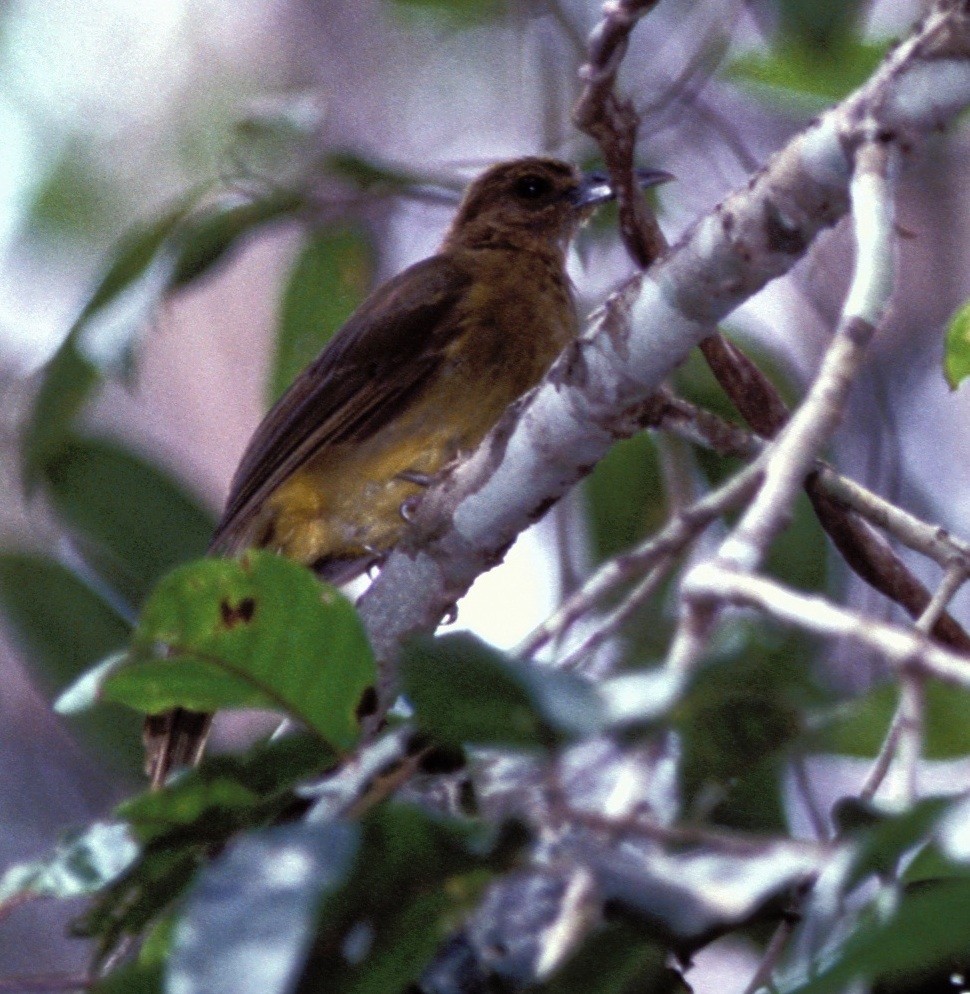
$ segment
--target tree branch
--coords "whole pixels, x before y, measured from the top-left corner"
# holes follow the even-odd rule
[[[636,430],[638,409],[713,326],[772,279],[790,270],[818,234],[846,213],[853,151],[876,135],[910,146],[942,126],[970,102],[970,13],[963,4],[940,3],[912,38],[897,47],[865,86],[823,116],[782,150],[758,176],[694,225],[662,261],[629,281],[600,311],[585,334],[560,357],[544,383],[511,409],[474,455],[424,494],[411,530],[361,601],[361,613],[380,659],[391,661],[401,638],[414,631],[432,629],[480,573],[499,562],[513,539],[595,464],[615,439]],[[385,700],[394,674],[389,667],[384,676]]]

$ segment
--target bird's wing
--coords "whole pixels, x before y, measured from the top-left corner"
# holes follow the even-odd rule
[[[395,417],[429,381],[459,329],[458,303],[468,287],[469,275],[444,255],[422,261],[380,286],[358,309],[313,362],[297,378],[266,416],[250,441],[234,477],[224,514],[214,533],[210,551],[231,549],[268,496],[309,458],[332,445],[365,440]]]

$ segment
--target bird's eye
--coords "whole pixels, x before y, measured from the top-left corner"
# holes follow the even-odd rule
[[[527,174],[517,179],[515,185],[515,193],[519,198],[527,200],[538,200],[552,191],[552,184],[549,179],[543,176],[534,174]]]

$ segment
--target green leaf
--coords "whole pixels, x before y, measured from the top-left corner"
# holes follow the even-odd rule
[[[865,805],[856,798],[844,798],[833,808],[833,819],[841,834],[851,834],[859,838],[846,876],[846,890],[850,891],[870,874],[887,874],[895,872],[904,856],[930,839],[934,828],[956,804],[953,798],[931,797],[922,799],[902,814],[887,813],[870,804]]]
[[[935,840],[921,848],[907,867],[902,879],[908,884],[936,880],[947,879],[970,878],[970,865],[964,862],[956,862],[944,852]]]
[[[487,883],[495,855],[500,853],[502,835],[493,831],[484,836],[479,827],[432,817],[417,809],[402,805],[387,805],[375,811],[363,824],[363,839],[354,870],[342,887],[328,894],[320,910],[316,939],[303,971],[300,994],[390,994],[408,989],[461,913],[475,900]],[[356,934],[360,953],[344,954]]]
[[[944,356],[944,375],[951,390],[955,390],[970,373],[970,301],[967,301],[951,318],[947,328]]]
[[[689,994],[690,990],[679,973],[668,965],[669,951],[626,923],[611,925],[594,933],[547,982],[534,988],[536,994],[661,994]]]
[[[75,437],[47,465],[47,482],[53,504],[66,523],[81,539],[81,547],[115,588],[133,605],[140,603],[154,584],[179,563],[204,555],[215,522],[208,512],[175,481],[158,468],[113,442]]]
[[[813,745],[819,751],[868,758],[878,755],[887,734],[898,703],[898,684],[885,684],[840,707],[820,731]],[[926,759],[939,760],[957,759],[970,754],[970,691],[944,684],[938,681],[928,680],[924,685],[924,709],[923,752]]]
[[[252,178],[272,185],[274,189],[307,189],[314,180],[319,180],[322,141],[326,116],[326,102],[317,90],[286,94],[264,103],[252,113],[234,123],[232,138],[227,154],[233,165],[233,171],[243,179]]]
[[[141,853],[124,875],[101,892],[88,912],[74,927],[78,934],[97,939],[101,956],[111,952],[122,935],[139,935],[149,923],[154,923],[150,939],[164,922],[169,928],[173,906],[182,898],[198,867],[242,830],[263,827],[305,806],[293,791],[299,782],[332,766],[335,754],[315,737],[305,733],[258,744],[241,755],[206,756],[200,765],[158,789],[139,795],[121,805],[117,814],[130,825],[132,835],[144,845]],[[163,936],[156,936],[158,944],[163,944]]]
[[[372,284],[375,264],[374,251],[366,232],[362,227],[346,227],[319,232],[304,246],[293,267],[282,300],[275,363],[269,386],[271,402],[280,396],[302,369],[313,359],[360,303]]]
[[[140,936],[149,924],[169,912],[174,901],[182,896],[203,861],[205,853],[199,844],[171,845],[166,838],[157,844],[148,846],[125,874],[98,893],[94,901],[84,914],[71,924],[71,935],[97,940],[95,959],[99,964],[114,951],[124,936]]]
[[[823,53],[801,45],[784,45],[769,54],[753,53],[736,58],[725,68],[728,77],[757,87],[762,92],[776,99],[798,100],[805,108],[819,108],[841,99],[864,83],[876,69],[886,52],[888,42],[877,43],[848,40],[836,48]]]
[[[837,3],[820,3],[816,0],[777,0],[774,4],[779,14],[779,34],[793,45],[814,53],[824,52],[842,47],[859,33],[860,23],[868,8],[867,0],[841,0]]]
[[[415,721],[437,741],[447,744],[488,744],[532,748],[552,746],[563,734],[582,734],[602,727],[603,708],[593,687],[576,677],[511,660],[470,633],[458,633],[435,638],[416,638],[405,646],[399,668],[403,691],[415,709]]]
[[[182,923],[176,930],[170,963],[169,982],[188,994],[273,994],[299,989],[304,994],[319,991],[336,994],[392,994],[414,980],[454,923],[456,910],[481,888],[470,884],[467,876],[487,870],[493,851],[473,828],[430,817],[415,808],[390,805],[376,811],[360,826],[340,822],[307,823],[270,829],[243,838],[203,872],[188,901]]]
[[[421,181],[419,176],[404,171],[377,159],[367,157],[348,150],[330,152],[323,160],[323,170],[337,179],[344,180],[364,192],[373,192],[376,188],[385,191],[393,191],[405,189]]]
[[[810,980],[781,988],[786,994],[831,994],[849,989],[854,981],[890,978],[898,982],[901,977],[916,975],[948,963],[953,956],[966,956],[970,951],[970,936],[966,927],[970,918],[970,880],[949,880],[918,884],[908,888],[895,914],[886,922],[880,916],[872,913],[838,949],[830,951]]]
[[[91,994],[164,994],[164,967],[161,962],[145,963],[138,962],[122,966],[90,988]]]
[[[81,312],[71,332],[75,337],[101,311],[127,291],[142,281],[164,251],[173,233],[192,208],[199,195],[193,193],[149,223],[137,225],[121,237],[112,252],[105,271]]]
[[[197,767],[184,773],[161,789],[152,790],[124,802],[116,814],[130,824],[137,838],[144,844],[159,840],[169,845],[177,844],[177,839],[210,840],[216,844],[242,829],[261,825],[268,818],[277,816],[296,801],[293,789],[296,784],[314,774],[320,774],[336,761],[335,753],[316,738],[305,733],[261,743],[241,755],[209,756]]]
[[[298,720],[340,750],[353,744],[359,731],[358,710],[364,698],[372,694],[376,676],[375,663],[361,623],[351,603],[335,589],[319,582],[309,569],[268,552],[251,552],[239,559],[209,559],[187,564],[167,576],[147,599],[132,641],[131,663],[108,674],[101,687],[103,697],[152,714],[179,706],[205,711],[228,707],[253,707],[279,710]]]
[[[799,641],[741,624],[726,636],[720,657],[701,670],[675,714],[675,726],[682,736],[683,760],[681,772],[685,800],[690,804],[713,805],[708,815],[717,823],[754,831],[781,830],[785,824],[780,791],[783,760],[788,747],[804,732],[803,714],[820,693],[810,682],[806,656],[795,649]]]
[[[70,334],[44,369],[41,382],[29,416],[24,426],[21,450],[22,471],[26,487],[30,491],[36,488],[42,478],[45,467],[62,449],[71,432],[75,417],[102,380],[102,373],[94,363],[79,352],[76,337]]]
[[[176,263],[173,252],[164,250],[173,232],[191,205],[190,198],[150,224],[136,227],[120,239],[99,282],[59,349],[44,369],[33,408],[25,425],[22,449],[23,476],[28,487],[37,486],[49,461],[61,451],[70,436],[76,415],[105,377],[130,372],[134,351],[143,326],[164,292]]]
[[[506,8],[505,0],[386,0],[390,6],[408,14],[419,15],[457,27],[469,27],[496,19]]]
[[[602,562],[629,548],[659,528],[666,521],[667,507],[656,449],[649,435],[645,433],[615,444],[585,482],[584,488],[589,510],[590,535],[596,562]]]
[[[25,649],[26,660],[34,677],[47,694],[54,694],[95,661],[128,643],[131,629],[115,608],[74,573],[53,560],[28,554],[9,553],[0,555],[0,607]]]
[[[147,225],[136,227],[120,240],[103,275],[60,348],[44,370],[32,412],[26,422],[22,454],[24,478],[29,487],[36,486],[48,464],[70,440],[75,417],[106,376],[130,377],[138,344],[144,327],[166,294],[205,275],[237,245],[261,225],[292,215],[304,204],[300,196],[291,193],[273,193],[260,199],[218,204],[194,210],[199,195],[194,193]]]
[[[208,274],[219,263],[225,261],[231,250],[238,248],[241,242],[265,224],[282,220],[295,214],[305,203],[301,194],[287,191],[276,191],[257,199],[219,203],[199,210],[186,217],[175,233],[174,243],[176,258],[171,284],[172,288],[180,288]]]
[[[29,210],[31,228],[45,233],[48,237],[61,239],[98,236],[118,230],[118,226],[123,223],[128,203],[98,158],[96,141],[85,142],[74,138],[64,146],[34,192]]]
[[[30,897],[53,897],[61,899],[70,899],[93,894],[115,880],[131,866],[139,851],[126,826],[118,823],[96,822],[81,833],[75,833],[65,838],[50,856],[33,863],[19,865],[7,870],[0,879],[0,914],[7,903]]]

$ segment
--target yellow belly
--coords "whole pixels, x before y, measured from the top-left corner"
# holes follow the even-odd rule
[[[473,451],[511,403],[538,382],[576,329],[566,285],[553,285],[538,314],[517,307],[513,296],[495,279],[484,284],[491,301],[472,294],[467,304],[478,318],[472,329],[457,337],[446,361],[422,393],[407,408],[367,439],[328,445],[271,493],[255,524],[254,533],[268,536],[261,544],[308,565],[384,554],[398,541],[406,524],[401,505],[425,488],[401,475],[433,477],[460,455]]]

